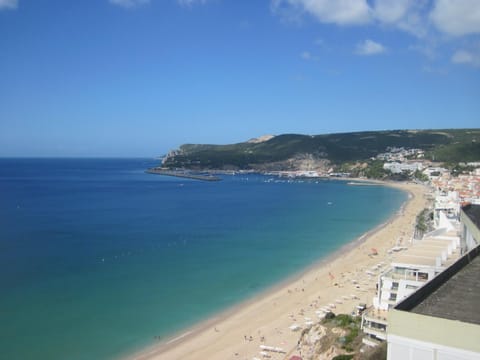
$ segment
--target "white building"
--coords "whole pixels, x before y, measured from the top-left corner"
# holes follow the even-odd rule
[[[404,172],[414,172],[417,170],[422,170],[423,168],[423,164],[419,162],[410,163],[388,162],[383,165],[384,170],[387,170],[395,174],[401,173]]]
[[[399,304],[389,313],[388,345],[387,360],[421,360],[428,359],[451,360],[480,360],[480,314],[478,307],[480,296],[478,275],[480,268],[479,248],[475,248],[454,265]]]
[[[452,360],[480,360],[480,312],[478,308],[480,301],[480,247],[469,248],[480,243],[480,206],[470,205],[463,208],[460,216],[463,228],[461,243],[462,250],[467,251],[463,257],[418,290],[405,299],[389,312],[388,343],[387,360],[421,360],[425,359]]]
[[[389,319],[389,311],[397,304],[440,273],[457,260],[460,254],[460,240],[457,229],[453,226],[442,228],[426,235],[423,239],[418,241],[410,248],[399,248],[402,252],[392,262],[390,268],[379,276],[376,296],[372,299],[373,307],[367,310],[362,317],[362,330],[366,335],[363,340],[365,344],[373,346],[387,339],[387,330]]]
[[[447,169],[440,167],[432,167],[430,166],[422,171],[423,173],[429,177],[429,179],[435,179],[441,176],[446,173],[450,173],[449,172]]]
[[[460,211],[460,200],[459,195],[457,191],[449,191],[445,192],[441,191],[437,191],[435,195],[434,214],[434,218],[435,226],[439,226],[440,218],[440,213],[442,213],[450,219],[458,219]]]

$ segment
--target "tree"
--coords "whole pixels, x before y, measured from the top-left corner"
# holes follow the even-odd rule
[[[367,168],[364,171],[365,176],[368,178],[376,179],[380,179],[384,178],[387,174],[386,170],[383,168],[384,162],[380,160],[374,160],[369,163]]]
[[[413,173],[414,178],[418,179],[419,181],[426,182],[429,180],[428,176],[419,170],[418,169]]]

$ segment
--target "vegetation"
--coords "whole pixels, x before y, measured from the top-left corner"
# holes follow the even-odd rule
[[[451,162],[455,163],[463,161],[468,162],[478,161],[480,152],[480,139],[467,139],[469,138],[463,140],[457,139],[448,144],[444,144],[437,147],[432,151],[431,151],[429,155],[433,160],[443,162]]]
[[[353,359],[354,355],[352,354],[353,355],[345,354],[341,354],[343,355],[338,355],[332,358],[332,360],[349,360]]]
[[[323,324],[327,324],[329,323],[334,326],[341,328],[347,331],[345,335],[338,338],[338,342],[341,344],[341,348],[348,352],[352,352],[356,348],[356,344],[359,340],[360,325],[361,319],[347,314],[340,314],[333,317],[327,318],[327,317],[323,320]]]
[[[379,160],[375,160],[370,162],[364,172],[364,176],[371,179],[382,179],[386,177],[389,174],[383,167],[384,162]]]
[[[417,170],[413,173],[413,177],[418,180],[423,182],[427,182],[429,180],[428,176],[421,172],[422,171]]]
[[[426,214],[428,210],[429,209],[424,209],[417,215],[416,222],[416,229],[419,231],[424,233],[427,229],[426,218]]]
[[[455,177],[459,175],[472,172],[475,168],[475,167],[460,163],[453,163],[449,162],[444,164],[445,167],[450,170],[450,173]]]
[[[226,145],[200,145],[190,144],[182,145],[175,155],[167,158],[164,165],[171,168],[179,167],[186,168],[219,169],[250,169],[261,164],[281,162],[307,155],[315,159],[324,159],[336,166],[349,162],[368,162],[368,169],[364,171],[370,178],[380,178],[385,175],[379,163],[371,160],[376,155],[385,151],[387,147],[419,148],[426,151],[426,157],[432,160],[455,162],[480,160],[480,129],[464,129],[462,130],[423,130],[407,131],[403,130],[316,135],[315,136],[291,134],[280,135],[263,142],[248,142]],[[359,172],[363,169],[355,169]]]
[[[433,220],[433,213],[428,209],[424,209],[417,215],[416,219],[415,236],[417,238],[421,238],[425,232],[426,233],[431,227],[431,223]]]
[[[306,357],[309,359],[316,359],[331,358],[337,360],[355,359],[356,360],[386,360],[387,356],[387,343],[384,342],[373,348],[362,343],[362,339],[363,335],[360,330],[361,317],[344,314],[335,315],[333,312],[329,312],[320,323],[305,329],[302,331],[298,345],[301,351],[311,354]]]
[[[398,181],[406,181],[410,180],[411,176],[411,172],[407,172],[403,171],[405,172],[394,174],[390,173],[390,174],[388,177],[389,180]]]
[[[375,348],[366,347],[362,343],[362,334],[360,331],[361,318],[345,314],[340,314],[336,315],[330,311],[320,323],[312,328],[308,328],[303,331],[298,344],[305,347],[314,353],[313,358],[324,358],[330,354],[337,354],[331,359],[340,360],[354,359],[361,360],[371,359],[376,360],[386,360],[387,349],[386,342]],[[315,338],[315,334],[321,334],[321,337],[312,344],[312,338]]]

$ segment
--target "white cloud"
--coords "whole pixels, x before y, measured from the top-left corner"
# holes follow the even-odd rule
[[[369,6],[366,0],[272,0],[272,8],[274,12],[280,12],[285,14],[285,9],[298,12],[298,11],[308,13],[316,18],[320,23],[333,23],[339,25],[352,25],[368,23],[371,19]],[[295,16],[290,17],[295,18]]]
[[[431,36],[434,29],[450,35],[459,36],[476,33],[480,33],[480,0],[271,0],[271,5],[273,12],[287,19],[297,21],[305,14],[312,16],[319,22],[340,25],[357,25],[372,24],[396,28],[414,35],[419,38]],[[206,0],[176,0],[182,3],[198,2]]]
[[[386,52],[386,47],[381,44],[369,39],[368,39],[363,42],[359,43],[356,48],[356,53],[360,55],[373,55],[380,54]]]
[[[142,5],[147,4],[151,1],[149,0],[109,0],[110,3],[126,8],[133,8]]]
[[[480,48],[475,50],[477,50],[478,51],[472,50],[459,50],[454,53],[451,59],[452,62],[456,64],[463,64],[470,65],[476,67],[480,67]]]
[[[330,23],[338,25],[351,25],[378,24],[394,27],[413,34],[418,37],[424,37],[426,33],[427,22],[426,19],[426,10],[429,0],[271,0],[271,5],[273,12],[288,20],[298,22],[303,14],[308,14],[314,17],[318,21],[322,23]]]
[[[285,20],[301,23],[307,15],[320,23],[341,26],[353,25],[374,27],[381,30],[399,31],[408,33],[417,39],[417,43],[408,45],[409,50],[415,50],[427,57],[430,62],[438,61],[450,57],[451,63],[480,67],[480,4],[480,0],[270,0],[273,13]],[[372,40],[368,39],[357,44],[355,50],[356,55],[375,55],[384,53],[388,51],[385,46]],[[458,50],[453,55],[445,52],[448,47],[458,42],[462,36]],[[299,55],[304,60],[308,61],[317,59],[309,52],[305,51]],[[322,41],[317,41],[316,45],[323,47]],[[425,72],[430,72],[434,67],[430,66]],[[180,1],[196,1],[194,0],[176,0]],[[474,46],[473,40],[479,46]]]
[[[373,4],[373,15],[379,24],[394,27],[412,34],[420,38],[426,36],[428,32],[428,21],[426,20],[426,16],[429,0],[375,0]]]
[[[398,22],[403,19],[406,15],[408,11],[413,5],[413,0],[375,0],[373,5],[374,15],[379,21],[387,23],[394,23]]]
[[[435,41],[428,39],[425,40],[415,45],[408,46],[408,50],[416,51],[420,53],[427,58],[432,61],[438,58],[439,54],[438,53],[438,45]]]
[[[126,8],[132,8],[136,7],[150,3],[151,0],[109,0],[110,3]],[[180,6],[189,7],[190,7],[197,4],[205,4],[211,0],[176,0],[176,1]],[[0,6],[2,1],[18,1],[16,0],[0,0]]]
[[[208,3],[206,2],[210,0],[177,0],[177,1],[179,5],[188,7],[192,6],[196,4],[203,4]]]
[[[475,33],[480,33],[480,0],[436,0],[432,12],[430,13],[430,17],[436,27],[441,31],[450,35],[458,36]]]
[[[396,25],[399,29],[407,32],[420,38],[423,38],[427,36],[430,30],[430,27],[425,18],[425,14],[421,13],[421,9],[417,9],[409,12],[402,20],[396,23]]]
[[[307,51],[305,51],[300,54],[300,55],[302,59],[306,60],[310,60],[312,57],[311,53]]]
[[[0,0],[0,10],[5,9],[16,9],[18,5],[18,0]]]
[[[319,59],[319,57],[312,54],[311,52],[307,51],[303,51],[300,55],[300,56],[303,60],[310,61],[318,61]]]
[[[458,50],[460,51],[456,51],[452,57],[452,62],[457,63],[469,63],[473,61],[474,59],[473,55],[469,52],[464,50]]]

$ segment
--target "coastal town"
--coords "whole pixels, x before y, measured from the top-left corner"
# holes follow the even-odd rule
[[[364,303],[358,303],[351,310],[352,319],[361,317],[358,336],[362,340],[354,348],[345,344],[353,330],[337,325],[337,330],[341,335],[328,348],[322,340],[328,332],[328,319],[335,318],[336,308],[345,301],[358,298],[355,294],[338,298],[333,302],[314,311],[321,320],[317,325],[307,320],[303,326],[296,324],[291,327],[292,331],[303,330],[297,347],[290,359],[366,359],[370,358],[394,360],[435,358],[450,359],[480,359],[480,347],[476,338],[468,339],[472,334],[480,334],[480,318],[472,306],[480,297],[476,272],[480,263],[479,251],[480,237],[480,162],[460,163],[452,170],[424,159],[424,151],[419,149],[390,148],[375,158],[384,162],[383,169],[392,174],[402,174],[425,187],[426,208],[417,217],[414,231],[403,231],[401,236],[394,240],[394,246],[386,250],[386,256],[373,266],[365,271],[368,280],[363,284],[369,284],[375,295]],[[290,177],[319,177],[318,173],[309,170],[279,174]],[[466,339],[456,341],[450,337],[469,335]],[[356,288],[361,289],[360,281],[351,279]],[[330,176],[349,176],[349,174],[326,174]],[[373,254],[378,257],[378,251],[372,248]],[[261,352],[264,358],[267,353]]]
[[[370,159],[381,170],[379,179],[364,176],[363,172],[339,171],[338,167],[315,167],[307,161],[302,169],[283,171],[269,171],[262,174],[284,181],[344,180],[350,185],[383,185],[396,187],[409,193],[409,199],[393,219],[363,236],[326,264],[315,267],[291,283],[231,315],[213,322],[213,333],[209,332],[209,325],[195,333],[171,340],[170,347],[137,359],[199,358],[261,360],[387,359],[392,360],[436,358],[447,359],[480,359],[480,347],[477,340],[480,333],[480,320],[473,305],[480,297],[475,271],[480,265],[479,249],[480,239],[480,161],[450,164],[436,162],[425,157],[425,151],[417,148],[387,147],[384,152]],[[254,173],[254,170],[223,171],[208,171],[220,176]],[[357,163],[353,169],[367,169]],[[454,329],[457,335],[452,336],[448,329]]]
[[[469,306],[479,298],[478,283],[465,292],[467,285],[458,281],[475,281],[476,275],[471,273],[473,268],[478,269],[480,261],[477,257],[480,241],[480,162],[461,163],[454,172],[424,159],[424,152],[419,149],[389,148],[386,152],[378,155],[376,159],[385,161],[383,168],[394,174],[402,173],[419,182],[413,174],[420,174],[426,188],[427,208],[417,219],[415,231],[410,234],[406,232],[395,240],[395,246],[387,250],[388,261],[382,261],[366,271],[370,282],[375,283],[375,293],[370,302],[357,305],[352,311],[352,315],[360,315],[362,344],[356,350],[367,353],[367,357],[358,356],[345,346],[332,345],[329,349],[322,348],[321,342],[327,325],[310,326],[310,322],[305,322],[306,328],[302,334],[297,353],[289,359],[340,359],[377,357],[392,360],[433,358],[433,353],[446,359],[480,359],[480,349],[477,340],[452,341],[445,331],[433,331],[432,324],[458,331],[458,335],[471,332],[479,334],[480,324],[478,314]],[[336,307],[334,302],[315,311],[321,319],[332,317]],[[319,175],[313,172],[295,172],[286,175],[296,177],[313,177]],[[345,350],[343,354],[331,357],[337,348]],[[412,323],[424,329],[424,333],[411,327]],[[447,286],[462,293],[461,297],[451,289],[445,290]],[[383,343],[383,348],[375,354],[374,348],[381,347]],[[349,297],[344,297],[335,301],[340,303]],[[358,288],[358,281],[352,280]],[[291,330],[299,330],[296,325]],[[458,168],[464,170],[458,174]],[[452,278],[461,276],[461,280]]]
[[[417,217],[413,231],[403,231],[401,236],[391,240],[393,245],[375,265],[365,270],[363,280],[351,279],[356,290],[366,285],[374,292],[374,296],[363,303],[355,303],[359,298],[356,294],[340,296],[332,303],[319,306],[314,312],[321,321],[315,322],[306,316],[303,324],[293,324],[290,328],[293,332],[302,330],[296,349],[287,357],[273,357],[292,360],[307,359],[385,359],[392,360],[436,358],[449,359],[480,359],[480,348],[477,337],[469,338],[480,333],[480,319],[472,305],[478,301],[479,293],[476,271],[480,263],[479,251],[480,237],[480,162],[460,163],[452,170],[424,159],[424,151],[418,149],[388,148],[386,152],[378,155],[375,159],[384,161],[383,169],[392,174],[402,174],[425,187],[425,208]],[[351,316],[347,325],[355,324],[355,318],[359,319],[359,333],[345,325],[345,320],[337,322],[337,340],[325,345],[325,338],[332,329],[328,324],[338,316]],[[321,176],[314,171],[298,171],[278,174],[282,176],[311,178]],[[335,315],[337,307],[346,302],[354,302],[350,313],[345,315]],[[271,354],[263,349],[255,359],[270,358]],[[362,340],[354,345],[348,343],[354,341],[352,333]],[[378,257],[378,250],[372,249],[371,257]],[[349,176],[349,174],[321,174],[329,176]]]

